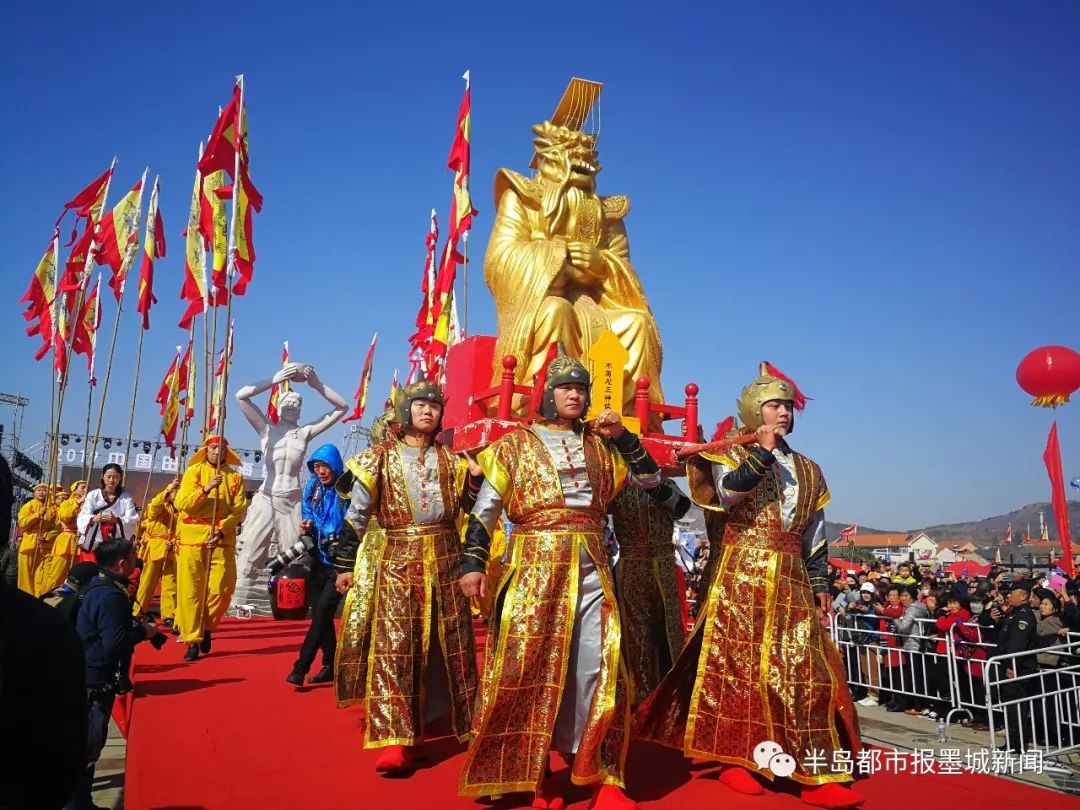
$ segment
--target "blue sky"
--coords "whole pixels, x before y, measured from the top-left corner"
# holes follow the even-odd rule
[[[491,223],[493,174],[501,165],[526,171],[533,124],[549,116],[571,75],[603,81],[600,192],[631,196],[630,247],[661,329],[668,396],[695,380],[709,424],[733,411],[733,399],[764,357],[794,377],[814,399],[799,421],[795,444],[822,464],[834,495],[830,517],[893,530],[1000,513],[1049,496],[1041,455],[1052,414],[1030,408],[1012,374],[1026,351],[1049,342],[1080,347],[1080,166],[1079,7],[1051,2],[643,4],[535,7],[525,4],[246,4],[247,19],[198,13],[158,4],[21,4],[7,11],[15,36],[0,55],[0,101],[9,112],[0,159],[8,197],[0,233],[8,255],[0,293],[7,309],[0,334],[8,350],[3,390],[31,397],[23,441],[37,439],[47,418],[48,371],[34,362],[17,303],[47,242],[59,206],[119,155],[114,202],[147,165],[160,175],[169,254],[159,265],[135,433],[149,436],[159,425],[151,395],[182,335],[179,330],[182,239],[196,150],[240,71],[247,75],[253,175],[267,202],[255,225],[256,277],[250,293],[236,304],[235,383],[270,375],[277,366],[283,338],[339,392],[351,396],[371,333],[380,332],[372,397],[384,396],[394,366],[405,368],[405,339],[416,310],[428,210],[436,206],[445,222],[452,176],[444,169],[466,67],[473,75],[473,195],[479,212],[472,240],[470,328],[491,333],[495,313],[482,280],[481,257]],[[105,432],[126,432],[136,330],[134,312],[122,324]],[[1080,402],[1058,412],[1067,476],[1080,476]],[[82,431],[86,395],[73,388],[63,429]],[[249,447],[254,438],[235,410],[228,435]]]

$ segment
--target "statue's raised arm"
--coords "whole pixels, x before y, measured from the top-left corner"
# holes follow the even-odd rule
[[[295,379],[303,374],[303,368],[302,364],[291,363],[286,365],[271,378],[266,379],[243,386],[235,394],[238,406],[249,423],[261,438],[266,436],[268,424],[266,418],[261,409],[252,402],[252,398],[287,380]]]
[[[317,392],[332,406],[333,410],[304,426],[303,429],[307,434],[308,441],[327,430],[342,419],[348,411],[348,404],[343,397],[324,383],[318,376],[313,366],[306,366],[306,380],[309,386]]]

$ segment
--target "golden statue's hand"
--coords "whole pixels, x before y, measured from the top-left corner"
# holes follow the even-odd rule
[[[594,280],[601,280],[606,274],[607,269],[600,251],[595,245],[578,242],[570,242],[567,246],[567,253],[571,265]]]

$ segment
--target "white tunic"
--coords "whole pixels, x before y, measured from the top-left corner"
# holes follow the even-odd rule
[[[129,539],[133,537],[138,519],[138,515],[134,500],[127,491],[122,491],[113,503],[109,506],[100,488],[89,492],[84,500],[77,518],[77,527],[80,535],[79,544],[84,551],[92,551],[100,544],[101,540],[98,524],[92,524],[91,519],[96,515],[114,515],[120,520],[116,527],[121,536]]]

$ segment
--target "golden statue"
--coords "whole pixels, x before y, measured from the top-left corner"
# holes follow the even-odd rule
[[[495,301],[498,324],[495,371],[497,381],[503,356],[510,354],[517,357],[516,382],[529,385],[543,367],[551,343],[561,342],[567,356],[581,358],[606,329],[613,331],[630,355],[625,371],[623,414],[632,415],[636,379],[646,375],[651,382],[650,396],[653,402],[662,402],[660,383],[662,349],[657,326],[631,261],[624,219],[630,208],[627,196],[600,197],[596,192],[595,180],[600,168],[596,149],[597,133],[584,133],[586,118],[590,120],[603,85],[573,78],[551,120],[533,126],[535,154],[531,167],[537,170],[531,179],[504,167],[495,176],[495,202],[497,211],[484,263],[485,279]]]

